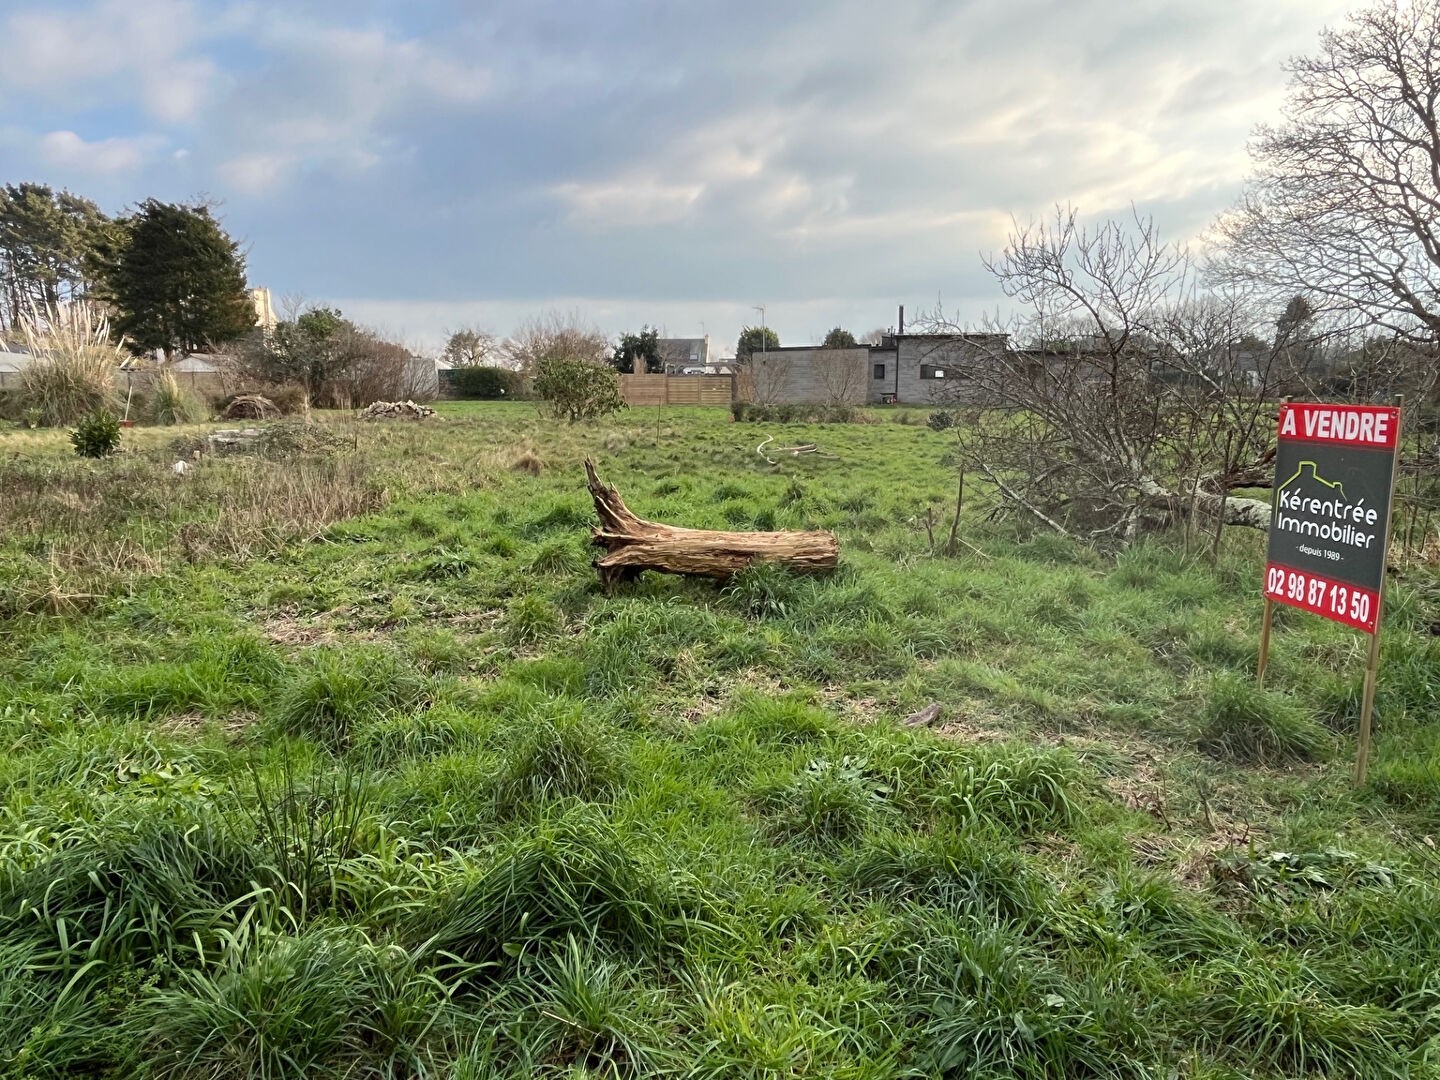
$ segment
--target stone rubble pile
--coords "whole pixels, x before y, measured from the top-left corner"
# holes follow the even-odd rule
[[[435,410],[409,400],[402,402],[374,402],[359,414],[359,419],[366,420],[399,419],[409,419],[420,420],[435,414]]]

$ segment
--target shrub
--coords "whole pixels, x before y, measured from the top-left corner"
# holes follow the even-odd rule
[[[739,422],[788,423],[864,423],[869,421],[861,410],[850,404],[789,404],[767,405],[748,402],[734,402],[732,406],[732,417]]]
[[[202,419],[204,415],[203,407],[195,396],[181,386],[173,371],[166,369],[157,374],[151,384],[151,395],[146,412],[151,422],[166,426],[194,423]]]
[[[523,388],[522,376],[517,372],[504,368],[480,366],[456,368],[441,372],[441,387],[446,397],[465,399],[488,400],[506,399],[513,400],[522,398]]]
[[[101,409],[82,418],[75,430],[70,433],[70,440],[77,454],[83,457],[100,458],[114,454],[120,443],[120,423],[109,410]]]
[[[930,413],[927,418],[927,426],[932,430],[938,432],[953,428],[956,423],[956,418],[953,412],[946,410],[937,410]]]
[[[621,395],[619,375],[613,368],[581,359],[555,357],[543,359],[539,364],[534,385],[535,394],[545,402],[551,415],[570,423],[603,418],[623,409],[626,405]]]
[[[1237,761],[1268,764],[1317,760],[1325,757],[1331,746],[1330,739],[1324,728],[1313,720],[1302,706],[1282,695],[1258,689],[1248,677],[1230,674],[1218,676],[1212,683],[1198,742],[1202,748]]]
[[[51,426],[75,424],[84,416],[110,408],[114,402],[114,378],[120,364],[129,357],[122,347],[110,340],[108,321],[87,304],[78,303],[21,319],[23,343],[35,359],[21,374],[21,406],[39,411],[41,423]]]

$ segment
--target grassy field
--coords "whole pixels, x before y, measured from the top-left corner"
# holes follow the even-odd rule
[[[967,490],[958,556],[933,555],[925,514],[943,547],[955,498],[949,435],[928,431],[920,413],[885,412],[878,423],[806,427],[732,423],[722,410],[633,411],[594,430],[558,427],[519,404],[446,406],[434,421],[366,426],[329,417],[317,436],[282,428],[267,457],[204,459],[181,478],[170,467],[199,429],[127,431],[126,454],[96,463],[72,458],[62,432],[0,434],[0,1077],[410,1077],[1440,1077],[1440,638],[1440,586],[1423,566],[1408,567],[1391,589],[1371,782],[1357,791],[1349,780],[1365,642],[1359,635],[1291,610],[1279,612],[1268,692],[1254,690],[1262,541],[1237,529],[1211,566],[1207,539],[1156,538],[1110,561],[992,514],[983,489]],[[843,559],[833,576],[800,580],[762,566],[726,586],[650,575],[606,597],[590,567],[587,455],[642,516],[707,528],[833,528]],[[753,448],[771,433],[781,445],[816,440],[827,454],[765,464]],[[934,701],[944,709],[933,729],[905,727],[902,718]]]

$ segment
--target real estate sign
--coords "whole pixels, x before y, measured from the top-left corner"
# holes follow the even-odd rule
[[[1265,594],[1271,600],[1292,605],[1372,634],[1376,632],[1384,573],[1400,416],[1397,407],[1286,403],[1280,409],[1273,510],[1268,542]]]

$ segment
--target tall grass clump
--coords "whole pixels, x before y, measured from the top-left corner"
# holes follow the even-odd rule
[[[30,313],[20,319],[21,342],[34,359],[21,373],[20,395],[22,407],[38,417],[41,424],[48,426],[70,426],[88,415],[104,411],[116,404],[115,379],[121,363],[130,358],[120,343],[111,340],[108,319],[91,306],[80,302]]]
[[[461,1014],[452,1001],[452,985],[418,965],[415,955],[392,945],[373,942],[357,927],[316,927],[296,936],[261,937],[249,946],[233,948],[212,967],[178,972],[173,984],[150,993],[125,1015],[123,1025],[137,1051],[133,1075],[158,1078],[402,1076],[440,1075],[453,1050],[455,1025]]]
[[[505,754],[495,785],[496,807],[503,813],[513,813],[526,805],[553,798],[567,797],[590,800],[604,796],[614,789],[620,773],[619,754],[614,737],[600,724],[575,709],[552,716],[526,718],[519,736]]]
[[[1217,676],[1211,683],[1198,740],[1201,747],[1219,756],[1242,762],[1261,764],[1280,764],[1320,760],[1327,756],[1331,748],[1331,739],[1325,729],[1312,718],[1303,706],[1280,694],[1259,689],[1248,677],[1232,674]]]
[[[473,964],[498,964],[542,943],[565,940],[570,935],[603,942],[630,954],[648,954],[685,931],[667,880],[639,862],[624,838],[602,819],[573,813],[558,820],[544,821],[502,845],[482,864],[464,871],[405,918],[399,929],[401,938]]]
[[[771,813],[775,828],[781,835],[806,839],[824,844],[846,842],[862,834],[870,824],[888,816],[893,809],[887,798],[890,790],[870,772],[864,759],[846,756],[838,760],[815,758],[787,782],[761,792],[761,802]]]
[[[1296,964],[1238,963],[1227,959],[1214,961],[1197,975],[1210,986],[1209,992],[1187,1006],[1186,1018],[1199,1044],[1248,1071],[1258,1066],[1271,1076],[1401,1077],[1411,1075],[1395,1048],[1404,1041],[1394,1016],[1375,1006],[1348,1003],[1332,996],[1311,974]]]
[[[980,750],[971,762],[957,772],[936,798],[941,804],[969,824],[994,823],[1018,832],[1033,832],[1070,826],[1082,817],[1082,778],[1079,764],[1069,754],[1020,746]]]
[[[428,702],[430,683],[416,671],[401,666],[391,655],[370,650],[315,650],[313,661],[283,685],[278,706],[278,719],[285,733],[311,738],[337,751],[348,748],[356,725],[392,712],[413,710]]]
[[[173,371],[167,368],[157,373],[151,382],[150,395],[147,407],[147,417],[154,423],[165,426],[170,426],[195,423],[204,418],[205,410],[197,398],[181,386]]]
[[[956,935],[948,972],[922,993],[924,1019],[919,1042],[924,1075],[942,1077],[1003,1076],[1048,1080],[1060,1077],[1144,1078],[1155,1075],[1158,1053],[1142,1017],[1127,998],[1083,977],[1070,977],[1004,929]]]

